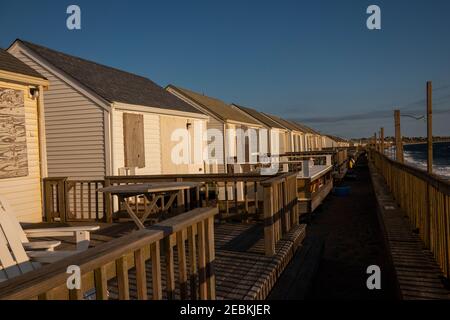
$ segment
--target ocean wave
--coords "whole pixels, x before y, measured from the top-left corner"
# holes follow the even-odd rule
[[[427,170],[427,160],[418,159],[417,154],[418,156],[418,152],[404,151],[404,161],[409,164],[413,166],[423,170]],[[447,179],[450,178],[450,167],[449,165],[445,165],[433,164],[433,171],[436,175],[441,176]]]

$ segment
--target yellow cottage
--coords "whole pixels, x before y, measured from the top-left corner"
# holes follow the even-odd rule
[[[9,203],[21,222],[42,222],[41,178],[46,177],[45,152],[45,135],[43,123],[43,90],[47,88],[49,82],[38,73],[4,50],[0,49],[0,197]]]

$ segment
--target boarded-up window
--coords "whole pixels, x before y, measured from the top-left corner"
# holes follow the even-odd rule
[[[25,117],[24,96],[23,91],[4,88],[0,88],[0,175],[0,179],[27,176],[28,172],[27,148],[26,135]]]
[[[125,167],[136,167],[141,168],[145,167],[145,153],[144,136],[144,132],[143,115],[138,114],[124,113],[123,116],[123,127],[124,145],[124,149]]]

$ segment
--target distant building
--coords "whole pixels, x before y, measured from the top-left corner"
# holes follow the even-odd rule
[[[262,146],[259,142],[264,140],[259,137],[264,131],[264,125],[252,117],[244,113],[237,107],[226,103],[218,99],[172,85],[168,85],[166,90],[189,104],[209,117],[207,126],[208,130],[209,168],[209,172],[217,172],[222,173],[228,171],[227,164],[238,164],[254,162],[252,159],[257,160],[257,156],[262,150],[267,150],[267,146]],[[254,135],[248,134],[253,131]],[[210,161],[215,159],[216,163]]]
[[[287,143],[290,132],[287,128],[272,119],[266,115],[254,109],[248,107],[244,107],[237,104],[231,104],[246,114],[262,124],[267,130],[267,138],[268,144],[267,148],[268,152],[272,154],[272,156],[285,153],[288,150],[289,144]]]

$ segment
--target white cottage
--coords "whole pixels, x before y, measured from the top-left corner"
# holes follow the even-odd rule
[[[295,121],[292,121],[295,125],[299,127],[304,133],[305,131],[305,136],[307,141],[307,145],[309,145],[309,150],[319,151],[323,149],[324,143],[324,137],[322,134],[315,130],[305,125]],[[302,150],[305,151],[307,150]]]
[[[203,135],[208,117],[195,108],[172,95],[147,78],[89,61],[21,40],[16,40],[10,47],[8,51],[34,70],[46,77],[50,83],[50,90],[46,91],[44,99],[46,103],[45,116],[48,177],[66,177],[86,179],[98,179],[106,175],[143,174],[203,173],[202,142],[193,138]],[[181,141],[184,133],[189,137],[187,147],[173,155],[174,147]]]
[[[42,222],[41,178],[46,176],[45,155],[45,134],[43,120],[44,109],[43,100],[43,92],[48,86],[48,81],[40,74],[4,50],[0,49],[0,198],[8,204],[18,216],[18,220],[22,222]]]
[[[268,143],[267,150],[269,152],[273,155],[283,154],[288,151],[289,143],[287,143],[290,134],[289,130],[277,122],[273,120],[269,117],[258,111],[252,108],[241,106],[237,104],[232,104],[245,114],[259,122],[267,129],[268,135],[267,139]]]
[[[171,85],[169,85],[166,90],[199,110],[209,116],[208,127],[209,172],[217,172],[222,173],[227,171],[228,164],[245,164],[256,162],[258,153],[266,153],[266,148],[267,134],[263,124],[242,112],[235,106],[227,104],[221,100],[203,95],[192,91]],[[215,160],[217,164],[213,163]]]
[[[297,125],[291,122],[280,117],[276,116],[272,114],[262,113],[267,117],[278,123],[288,130],[289,133],[287,137],[286,148],[286,152],[298,152],[308,150],[308,146],[307,133]]]

